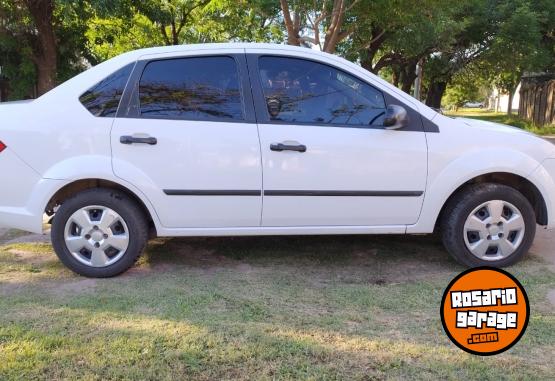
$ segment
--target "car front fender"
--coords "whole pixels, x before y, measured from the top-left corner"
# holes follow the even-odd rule
[[[448,199],[462,186],[472,180],[484,175],[496,173],[505,173],[515,175],[529,180],[539,189],[547,203],[552,201],[545,192],[546,187],[539,183],[537,178],[529,178],[541,164],[535,159],[519,151],[508,149],[495,148],[481,151],[472,151],[462,156],[457,157],[442,166],[437,163],[442,162],[442,158],[431,155],[429,159],[429,173],[425,196],[419,220],[415,225],[407,227],[407,234],[433,233],[439,215]]]

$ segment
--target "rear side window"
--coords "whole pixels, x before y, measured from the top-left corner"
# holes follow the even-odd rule
[[[134,65],[134,63],[126,66],[120,69],[84,93],[79,99],[82,104],[95,116],[100,117],[113,117],[115,116],[125,87]]]
[[[328,65],[308,60],[285,57],[274,57],[266,56],[259,59],[260,77],[270,120],[291,123],[346,126],[382,126],[386,108],[383,95],[380,91],[355,77]]]
[[[149,62],[144,70],[139,85],[140,116],[150,118],[156,118],[219,121],[244,119],[243,104],[237,64],[232,57],[200,57],[171,59]]]

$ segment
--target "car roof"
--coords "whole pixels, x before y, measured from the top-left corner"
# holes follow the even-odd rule
[[[169,53],[175,53],[187,51],[204,50],[244,49],[265,49],[285,51],[297,51],[306,52],[307,50],[324,55],[327,54],[317,50],[304,47],[293,46],[284,44],[268,43],[251,43],[237,42],[235,43],[211,43],[189,44],[180,45],[162,46],[140,49],[132,51],[126,54],[133,54],[139,57],[145,55]]]

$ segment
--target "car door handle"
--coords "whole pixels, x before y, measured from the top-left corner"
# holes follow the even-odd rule
[[[120,143],[129,145],[132,144],[141,144],[156,145],[158,140],[154,137],[145,137],[125,136],[121,136],[120,139]]]
[[[307,147],[305,145],[299,144],[289,144],[279,143],[275,143],[270,145],[270,150],[279,152],[286,151],[294,151],[303,153],[307,151]]]

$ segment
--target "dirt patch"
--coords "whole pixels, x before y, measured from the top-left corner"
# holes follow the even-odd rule
[[[95,279],[88,279],[84,278],[75,280],[69,279],[59,279],[55,280],[49,279],[24,279],[18,278],[16,279],[7,279],[3,282],[0,283],[0,295],[5,296],[9,296],[14,295],[26,290],[33,290],[40,289],[41,293],[53,295],[58,297],[62,297],[94,292],[99,281]]]
[[[3,242],[3,244],[7,244],[7,245],[11,244],[24,243],[50,243],[51,241],[50,234],[47,232],[43,234],[23,234],[14,238],[12,238]]]
[[[555,272],[555,238],[554,240],[555,232],[553,231],[542,229],[537,232],[536,238],[532,247],[531,252],[536,255],[544,259],[550,263],[550,269]],[[548,294],[548,299],[551,304],[555,306],[555,289],[552,289]]]
[[[553,306],[555,306],[555,290],[551,290],[548,294],[548,299]]]
[[[48,283],[45,285],[45,289],[56,296],[64,296],[68,295],[77,294],[89,293],[94,292],[98,282],[98,280],[94,279],[81,279],[74,281],[64,281],[53,283]]]
[[[555,272],[555,231],[551,230],[539,229],[536,236],[534,243],[530,252],[548,261],[551,265],[551,269]]]
[[[250,264],[246,263],[242,263],[238,265],[237,264],[236,269],[237,271],[243,273],[249,273],[253,272],[253,268]]]
[[[14,249],[10,249],[9,252],[14,255],[16,260],[18,261],[36,265],[43,264],[51,261],[55,259],[51,255],[47,255],[43,253],[31,252],[22,250]]]
[[[21,290],[25,288],[25,284],[18,282],[1,282],[0,285],[0,293],[3,297],[7,297],[19,293]]]
[[[14,229],[0,229],[0,244],[4,244],[13,240],[29,235],[29,233]]]

